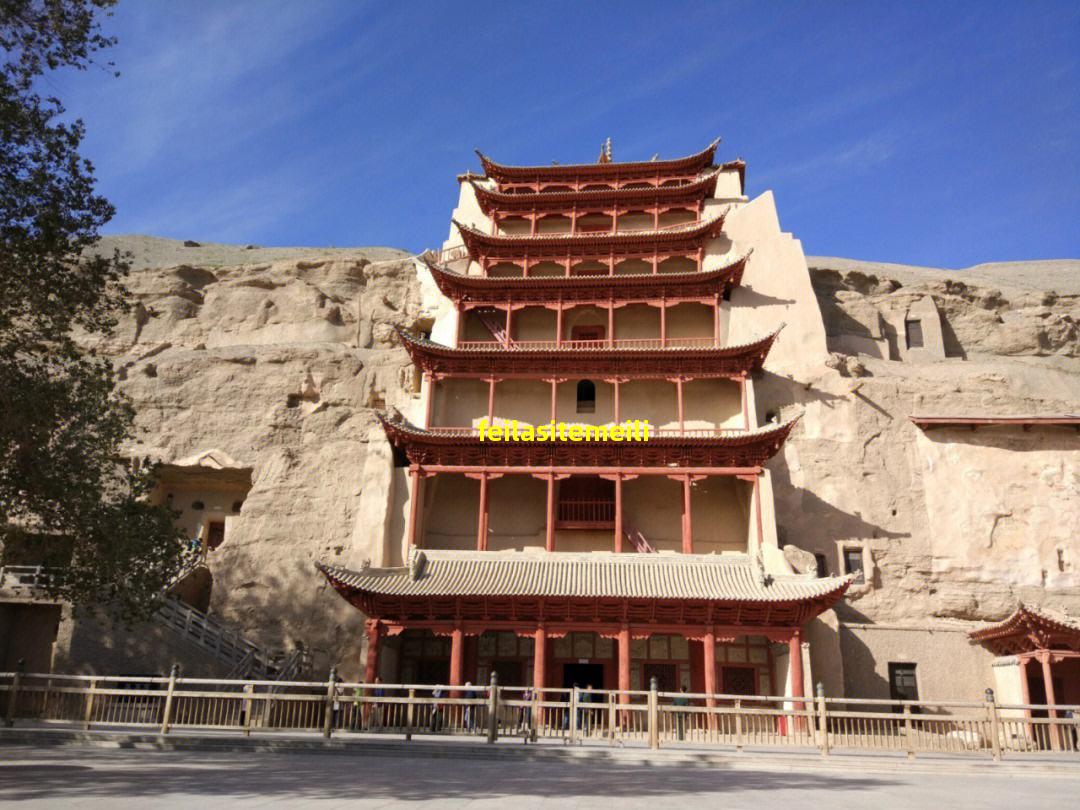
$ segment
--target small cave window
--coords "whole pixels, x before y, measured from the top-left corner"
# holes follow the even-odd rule
[[[890,695],[891,699],[898,700],[918,700],[919,696],[916,675],[916,664],[912,663],[890,662],[888,664]]]
[[[205,507],[204,501],[197,500],[192,503],[192,509],[196,511],[202,511]]]
[[[907,348],[911,349],[924,347],[924,340],[921,320],[905,320],[905,327],[907,343]]]
[[[865,577],[863,553],[862,549],[857,547],[853,547],[843,549],[843,555],[844,573],[849,574],[855,574],[855,584],[861,584],[865,583]]]
[[[828,576],[828,566],[825,554],[821,553],[815,553],[814,555],[816,563],[816,574],[818,578],[823,578]]]
[[[576,413],[594,413],[596,404],[596,386],[591,380],[582,380],[577,383],[576,392]]]
[[[301,395],[298,393],[287,394],[286,403],[286,407],[291,409],[294,408],[298,408],[301,402]]]
[[[224,521],[210,521],[207,527],[207,546],[211,551],[217,548],[224,542],[225,536],[225,525]]]
[[[238,500],[232,503],[231,511],[235,514],[239,513],[241,511],[244,501],[242,500]]]

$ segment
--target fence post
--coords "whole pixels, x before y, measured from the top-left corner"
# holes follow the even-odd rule
[[[648,706],[648,732],[650,749],[659,749],[658,698],[657,691],[658,687],[657,680],[654,675],[650,680],[650,684]]]
[[[818,682],[816,689],[818,717],[819,741],[822,757],[829,757],[828,727],[827,723],[825,693],[823,683]]]
[[[410,688],[408,692],[408,702],[406,708],[406,723],[405,740],[410,741],[412,737],[412,730],[414,723],[414,710],[415,688]]]
[[[6,717],[6,727],[13,727],[15,717],[20,683],[25,663],[25,659],[18,659],[9,693]]]
[[[987,688],[985,691],[985,696],[990,722],[991,746],[992,757],[994,761],[1000,761],[1002,756],[999,727],[999,718],[993,689]]]
[[[529,733],[531,741],[535,743],[538,739],[539,729],[541,718],[541,708],[540,704],[541,700],[540,691],[534,688],[532,691],[532,704],[530,718],[530,728]]]
[[[494,668],[490,674],[490,679],[488,699],[488,716],[487,743],[494,743],[498,737],[498,720],[497,715],[499,702],[498,698],[499,692],[497,674]]]
[[[736,751],[741,753],[744,747],[743,738],[743,727],[741,710],[742,704],[741,699],[734,700],[735,718],[735,739]]]
[[[84,717],[84,730],[88,730],[91,728],[94,702],[97,683],[97,678],[91,678],[85,704]]]
[[[330,738],[332,733],[334,704],[336,696],[336,684],[337,678],[336,667],[332,667],[329,673],[324,710],[323,737]]]
[[[903,706],[904,723],[907,754],[907,758],[912,759],[915,757],[915,745],[913,735],[913,725],[912,721],[911,708],[906,702]]]
[[[617,722],[616,705],[617,701],[615,692],[609,692],[608,697],[609,708],[608,711],[608,733],[610,744],[614,744],[616,737],[616,726]]]
[[[176,682],[178,678],[180,670],[180,665],[174,663],[171,668],[169,678],[160,733],[163,735],[169,732]]]
[[[245,683],[243,691],[248,696],[244,698],[242,706],[243,716],[243,736],[250,736],[252,721],[253,700],[250,696],[253,692],[254,688],[252,683]]]
[[[569,706],[570,715],[569,720],[569,740],[572,744],[577,738],[578,724],[578,704],[579,700],[578,693],[578,688],[575,684],[572,688],[570,697]]]

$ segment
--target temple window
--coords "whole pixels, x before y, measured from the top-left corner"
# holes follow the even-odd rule
[[[905,327],[907,342],[907,348],[911,349],[916,348],[923,348],[924,342],[921,320],[905,320]]]
[[[919,695],[916,676],[916,664],[905,662],[889,662],[888,666],[890,693],[890,698],[896,700],[919,700]]]
[[[863,550],[858,547],[844,548],[842,554],[845,574],[855,574],[855,584],[861,584],[865,583],[865,574],[863,556]]]
[[[577,383],[576,394],[576,413],[594,413],[596,404],[596,384],[589,380],[582,380]]]

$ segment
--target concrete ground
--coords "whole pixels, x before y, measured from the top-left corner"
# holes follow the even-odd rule
[[[884,809],[946,807],[950,810],[1022,806],[1027,810],[1071,805],[1080,790],[1080,770],[1073,774],[1031,775],[973,773],[875,772],[860,768],[824,771],[755,768],[751,762],[734,767],[652,766],[638,762],[562,760],[485,761],[477,759],[362,756],[345,753],[160,751],[0,746],[0,805],[29,808],[71,806],[91,808],[170,807],[199,810],[220,806],[252,807],[261,806],[387,808],[391,807],[494,808],[517,810],[540,807],[612,809],[722,807],[726,809],[775,807],[800,810],[856,808]]]

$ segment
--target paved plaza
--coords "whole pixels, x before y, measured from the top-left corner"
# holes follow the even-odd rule
[[[173,807],[198,810],[219,806],[248,807],[267,806],[385,808],[494,808],[520,810],[537,807],[624,809],[641,808],[783,808],[816,809],[967,808],[1024,807],[1028,810],[1070,803],[1080,790],[1080,775],[1037,775],[905,772],[904,768],[876,772],[854,767],[850,772],[754,768],[752,761],[733,767],[650,766],[635,762],[531,761],[486,761],[473,759],[369,756],[347,753],[270,753],[142,751],[0,746],[0,804],[13,807],[62,807],[110,808]]]

